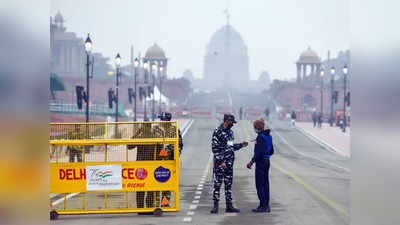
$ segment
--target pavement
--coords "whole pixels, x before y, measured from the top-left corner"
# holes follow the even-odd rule
[[[182,224],[192,224],[196,225],[205,224],[244,224],[259,225],[264,224],[287,225],[336,225],[349,224],[349,217],[350,201],[349,197],[350,185],[350,179],[349,158],[327,151],[319,144],[307,137],[297,129],[291,129],[286,122],[278,121],[267,122],[271,129],[276,152],[271,159],[270,179],[271,213],[252,213],[251,209],[258,205],[258,200],[255,189],[254,168],[250,170],[245,167],[253,154],[254,142],[250,142],[248,147],[237,151],[234,168],[233,197],[235,206],[241,209],[241,213],[225,213],[224,193],[221,189],[220,213],[215,215],[210,214],[212,203],[212,177],[210,140],[214,129],[218,125],[218,121],[214,119],[209,120],[195,120],[184,136],[185,147],[181,156],[182,164],[180,180],[180,208],[179,212],[164,213],[163,217],[147,216],[140,216],[135,213],[130,214],[96,215],[61,215],[58,220],[50,221],[50,224],[99,225],[130,225],[135,224],[140,225],[161,224],[165,225]],[[250,141],[256,137],[250,121],[242,120],[234,127],[235,137],[235,142]]]
[[[321,128],[313,127],[313,123],[309,122],[296,122],[296,127],[307,136],[314,140],[318,142],[329,150],[335,151],[337,153],[347,157],[351,157],[350,144],[350,128],[348,127],[346,128],[346,132],[344,132],[338,127],[330,127],[329,124],[323,124]]]

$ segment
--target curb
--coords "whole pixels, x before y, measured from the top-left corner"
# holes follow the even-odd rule
[[[337,149],[319,138],[315,136],[309,132],[300,127],[296,127],[298,126],[294,127],[303,134],[309,138],[313,141],[317,143],[323,147],[325,149],[329,151],[340,155],[347,158],[350,158],[350,156],[346,154],[342,151]]]

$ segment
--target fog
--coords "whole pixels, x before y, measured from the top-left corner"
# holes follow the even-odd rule
[[[349,9],[347,0],[327,1],[310,0],[296,1],[285,0],[275,1],[254,0],[250,2],[234,0],[228,1],[219,1],[207,0],[199,1],[169,0],[157,1],[89,0],[85,1],[71,0],[53,0],[51,4],[51,15],[55,15],[59,9],[66,21],[67,30],[75,32],[81,37],[86,37],[87,33],[91,33],[92,37],[94,50],[112,58],[119,52],[123,58],[122,64],[129,63],[130,45],[134,46],[135,56],[140,51],[143,55],[147,48],[156,42],[164,49],[169,60],[168,77],[180,77],[185,69],[191,69],[196,78],[202,77],[204,73],[204,57],[206,53],[206,47],[212,35],[227,23],[227,17],[223,10],[228,9],[232,27],[239,32],[248,50],[250,79],[257,79],[263,69],[269,72],[272,78],[295,78],[296,70],[294,63],[302,52],[310,45],[322,59],[326,58],[329,49],[334,57],[339,50],[345,50],[349,48]]]

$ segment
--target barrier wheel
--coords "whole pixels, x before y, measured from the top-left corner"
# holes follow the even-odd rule
[[[163,212],[162,209],[158,208],[157,207],[154,211],[154,215],[158,217],[161,216],[162,216]]]
[[[50,220],[57,220],[59,215],[55,210],[54,210],[50,212]]]

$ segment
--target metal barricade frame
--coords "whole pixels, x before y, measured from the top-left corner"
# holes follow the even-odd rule
[[[164,212],[179,211],[179,154],[178,121],[148,121],[144,122],[64,123],[50,123],[50,193],[61,197],[56,202],[50,201],[50,219],[57,219],[59,214],[129,213],[152,212],[160,216]],[[125,207],[109,207],[109,196],[117,196],[121,199],[120,194],[125,194]],[[104,208],[88,208],[88,202],[98,198],[89,198],[92,194],[101,197],[104,193]],[[108,189],[88,190],[88,179],[97,183],[93,186],[103,188],[103,185],[116,184],[117,188]],[[67,205],[68,199],[80,199],[82,208],[68,209]],[[134,192],[136,196],[136,208],[129,204]],[[114,183],[106,183],[113,175],[118,181]],[[62,207],[56,207],[55,203],[64,203]],[[138,159],[140,147],[142,160]],[[71,153],[73,161],[77,158],[78,162],[71,162]],[[139,208],[139,197],[143,202]],[[111,168],[104,172],[101,168]],[[69,163],[66,156],[69,150]],[[113,204],[122,205],[122,201]],[[91,146],[96,149],[88,151]],[[147,161],[143,154],[149,156]],[[66,150],[61,147],[68,146]],[[148,196],[153,197],[147,201]],[[135,157],[133,151],[137,151]],[[102,160],[100,154],[104,154]]]

